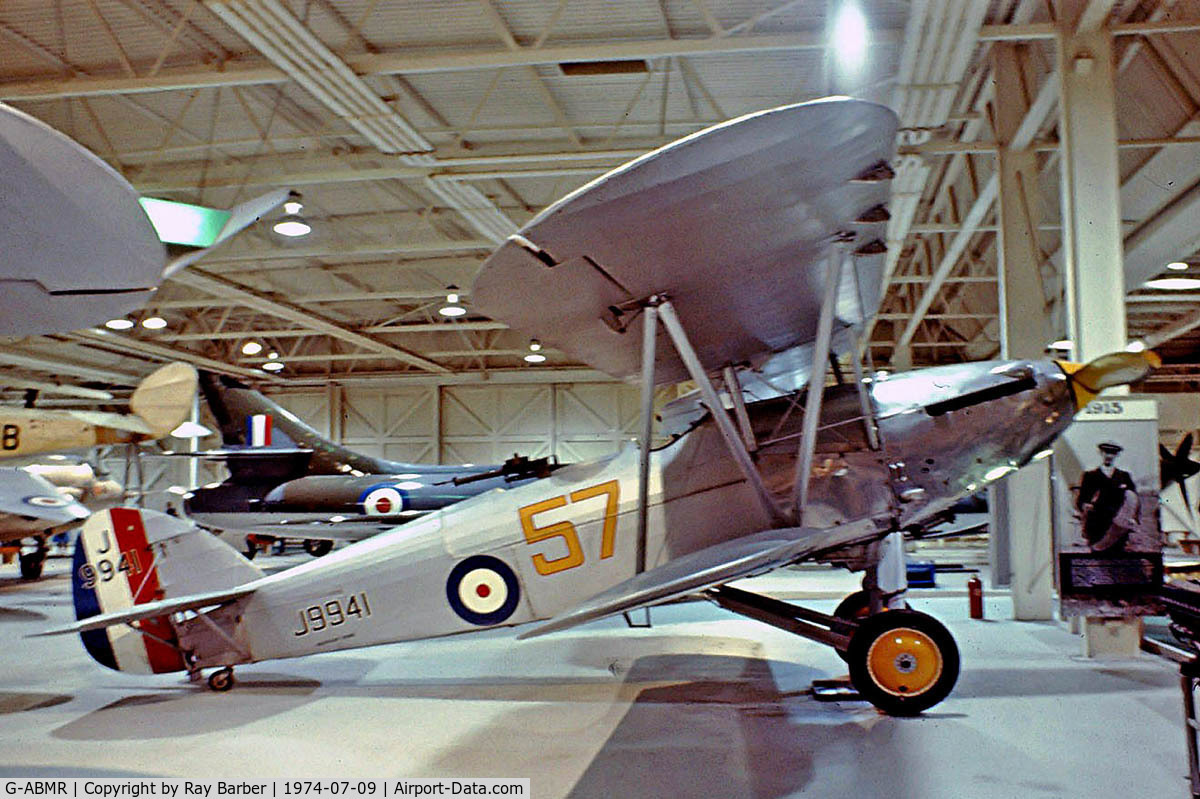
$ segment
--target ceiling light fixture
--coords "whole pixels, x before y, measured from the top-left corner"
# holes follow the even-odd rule
[[[1180,291],[1200,289],[1200,279],[1196,278],[1180,277],[1173,277],[1169,278],[1160,278],[1147,281],[1144,285],[1145,288]]]
[[[832,36],[836,58],[841,68],[848,73],[857,73],[862,67],[867,51],[867,30],[866,21],[857,3],[850,0],[842,4],[834,21]]]
[[[266,357],[270,360],[275,360],[279,358],[278,352],[274,351],[270,351]]]
[[[443,316],[452,318],[462,316],[466,314],[466,309],[460,303],[460,297],[458,287],[453,284],[447,287],[446,304],[439,308],[438,313]]]
[[[241,352],[245,355],[252,356],[261,353],[263,349],[263,345],[256,341],[251,340],[246,342],[242,345]]]
[[[261,368],[266,371],[273,372],[278,372],[285,368],[284,362],[273,360],[263,364]]]
[[[273,226],[273,230],[280,235],[293,238],[308,235],[312,230],[311,225],[298,213],[304,208],[300,200],[301,195],[295,192],[291,192],[288,199],[284,204],[285,216],[278,220]]]
[[[529,345],[530,352],[524,356],[524,360],[529,363],[541,363],[546,361],[546,356],[540,352],[542,345],[538,339],[535,338],[530,340]]]
[[[1073,346],[1073,341],[1066,339],[1059,339],[1049,344],[1048,349],[1059,351],[1070,351]]]
[[[135,326],[131,320],[123,318],[117,318],[106,321],[105,324],[106,327],[113,330],[127,330]]]
[[[141,322],[141,325],[145,328],[153,330],[159,330],[167,327],[167,321],[163,318],[159,316],[152,316],[144,318]]]
[[[1129,342],[1125,348],[1126,351],[1133,353],[1138,353],[1146,350],[1146,344],[1140,340],[1134,340],[1136,341]]]
[[[1189,267],[1188,263],[1181,261],[1176,261],[1167,264],[1167,269],[1175,271],[1186,271]]]

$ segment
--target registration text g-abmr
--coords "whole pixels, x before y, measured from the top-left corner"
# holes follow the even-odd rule
[[[9,780],[4,782],[4,791],[7,796],[72,796],[66,781],[62,780]]]

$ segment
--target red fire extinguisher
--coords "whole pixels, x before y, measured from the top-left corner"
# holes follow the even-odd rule
[[[977,575],[973,575],[968,579],[967,584],[969,603],[969,615],[971,619],[984,619],[982,582]]]

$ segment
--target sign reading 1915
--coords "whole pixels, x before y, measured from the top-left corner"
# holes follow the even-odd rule
[[[1082,412],[1086,415],[1120,415],[1124,413],[1125,409],[1122,401],[1112,400],[1095,400],[1088,404]]]

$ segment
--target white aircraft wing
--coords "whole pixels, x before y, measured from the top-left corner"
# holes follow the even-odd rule
[[[0,336],[75,330],[120,315],[145,303],[162,278],[165,251],[131,184],[99,158],[68,137],[24,113],[0,104],[0,301]]]
[[[718,544],[669,561],[608,589],[518,637],[524,639],[562,630],[613,614],[662,603],[732,581],[762,573],[802,558],[855,542],[855,531],[861,532],[861,539],[866,540],[878,536],[874,526],[867,524],[821,530],[806,528],[787,528],[773,529]]]
[[[29,523],[36,520],[45,529],[66,525],[86,519],[92,513],[77,501],[60,493],[57,488],[42,477],[19,468],[0,467],[0,541],[22,538],[29,534]]]
[[[632,312],[639,300],[656,293],[668,295],[706,369],[787,353],[791,369],[806,367],[801,349],[815,338],[827,259],[839,249],[862,252],[843,273],[834,322],[835,349],[848,347],[855,337],[846,334],[876,311],[880,300],[888,190],[886,160],[892,155],[897,119],[887,107],[852,99],[832,98],[755,113],[708,129],[654,151],[596,179],[539,214],[488,258],[475,284],[471,300],[481,312],[609,374],[624,378],[640,372],[642,315]],[[687,379],[674,348],[659,343],[656,376],[659,383]]]

